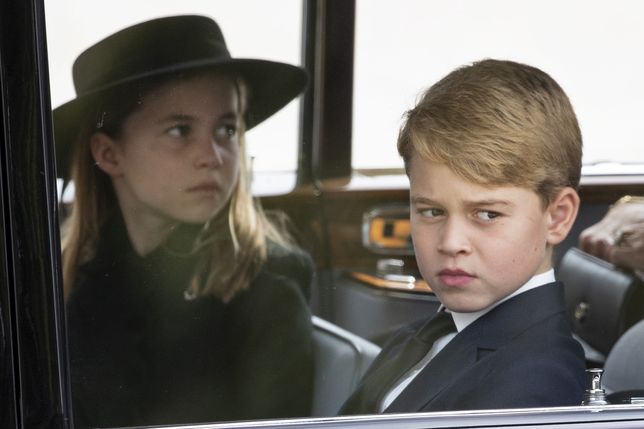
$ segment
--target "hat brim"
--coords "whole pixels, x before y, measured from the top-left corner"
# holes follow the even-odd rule
[[[246,129],[251,129],[277,112],[303,92],[308,82],[308,76],[305,70],[299,67],[284,63],[255,59],[234,58],[222,60],[205,60],[188,62],[132,76],[82,95],[55,108],[53,112],[57,173],[58,178],[69,179],[71,159],[77,136],[80,116],[97,96],[122,85],[129,84],[146,78],[200,69],[211,70],[215,73],[229,73],[239,76],[243,79],[248,91],[247,110],[245,116]]]

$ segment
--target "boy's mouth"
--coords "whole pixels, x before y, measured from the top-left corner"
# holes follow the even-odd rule
[[[442,283],[448,286],[464,286],[475,278],[475,276],[463,270],[457,269],[444,269],[439,272],[438,275]]]

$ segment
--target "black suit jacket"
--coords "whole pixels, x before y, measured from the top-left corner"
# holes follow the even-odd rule
[[[501,304],[462,330],[418,375],[389,406],[384,412],[448,411],[453,410],[579,405],[582,399],[585,387],[585,361],[583,351],[577,341],[572,338],[570,327],[566,319],[562,283],[551,283],[523,293]],[[419,347],[429,348],[430,344],[423,344],[416,334],[428,321],[423,320],[403,329],[386,345],[363,378],[358,388],[344,405],[341,414],[359,414],[376,413],[383,397],[400,377],[414,364],[404,363],[403,350],[407,353],[410,348]]]

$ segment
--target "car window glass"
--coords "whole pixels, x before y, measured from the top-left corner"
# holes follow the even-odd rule
[[[137,115],[142,126],[131,132],[129,128],[116,138],[127,142],[110,154],[128,152],[127,159],[136,159],[133,148],[145,147],[147,160],[155,157],[150,154],[155,150],[169,160],[174,150],[178,155],[183,148],[179,139],[192,133],[217,138],[216,158],[203,144],[204,159],[182,157],[191,162],[218,164],[228,168],[228,177],[209,175],[197,180],[193,172],[185,175],[196,180],[191,185],[169,183],[167,190],[175,186],[179,189],[178,194],[186,187],[190,194],[187,206],[198,207],[204,200],[208,206],[215,200],[230,204],[215,209],[208,207],[204,210],[205,216],[186,212],[175,215],[175,210],[182,210],[180,198],[174,201],[170,210],[159,215],[153,213],[157,208],[162,212],[167,208],[162,201],[169,192],[160,191],[156,197],[147,200],[148,190],[155,188],[154,182],[146,189],[142,187],[137,165],[125,163],[120,166],[134,179],[127,184],[125,194],[132,196],[135,203],[144,208],[145,215],[165,222],[170,219],[169,231],[164,237],[170,237],[152,251],[139,247],[134,238],[140,231],[130,228],[129,220],[117,214],[118,210],[101,212],[97,217],[101,219],[95,223],[100,231],[84,250],[77,252],[77,268],[74,272],[74,287],[87,279],[114,279],[113,284],[119,291],[119,298],[113,301],[99,296],[101,292],[78,293],[77,302],[83,302],[88,295],[92,304],[88,314],[84,312],[82,303],[70,311],[71,305],[66,300],[72,383],[72,396],[77,399],[86,395],[99,399],[102,394],[111,399],[99,406],[100,400],[86,403],[73,402],[74,419],[81,428],[85,425],[79,421],[92,425],[93,420],[84,416],[97,417],[100,426],[129,426],[213,422],[212,413],[203,413],[212,403],[217,409],[217,421],[238,420],[241,414],[233,410],[236,405],[224,406],[233,403],[231,390],[237,389],[241,392],[270,390],[274,369],[261,362],[267,356],[247,351],[251,348],[244,342],[262,341],[264,333],[263,327],[252,326],[248,316],[254,300],[274,299],[284,309],[296,308],[293,312],[283,311],[286,317],[297,316],[299,321],[310,323],[310,313],[303,296],[298,289],[300,278],[303,285],[310,279],[306,256],[300,255],[296,248],[285,260],[287,265],[274,268],[283,271],[294,280],[292,284],[286,281],[273,279],[268,273],[269,280],[264,280],[267,286],[249,297],[245,295],[229,307],[225,307],[229,300],[225,291],[221,292],[218,300],[207,298],[198,302],[185,275],[198,270],[195,265],[214,263],[215,256],[200,258],[206,252],[198,253],[206,246],[217,247],[213,239],[205,243],[199,242],[200,233],[217,223],[211,213],[229,213],[235,211],[236,219],[244,217],[247,213],[238,214],[245,209],[253,218],[246,221],[246,225],[256,228],[262,213],[250,208],[254,201],[241,195],[246,187],[230,165],[239,165],[235,157],[238,149],[234,127],[238,125],[235,114],[239,98],[251,84],[227,78],[187,74],[165,83],[144,94],[157,101],[158,109],[152,108],[134,109],[128,118]],[[163,17],[179,15],[203,15],[214,19],[221,28],[229,51],[234,58],[250,58],[297,65],[301,64],[301,42],[303,5],[301,0],[280,0],[278,12],[274,3],[261,0],[228,1],[224,0],[199,0],[171,1],[117,0],[113,2],[106,2],[71,0],[46,0],[45,4],[49,69],[51,92],[51,104],[54,109],[76,98],[72,76],[72,65],[81,52],[95,43],[122,29],[141,22]],[[297,99],[246,134],[246,140],[253,192],[261,194],[287,191],[294,183],[294,172],[297,167],[299,119],[298,115],[299,103]],[[302,406],[298,401],[306,405],[309,398],[282,398],[279,393],[281,387],[273,390],[274,395],[265,395],[261,398],[244,397],[245,404],[250,411],[243,415],[245,419],[276,417],[308,416],[309,407]],[[235,225],[229,227],[227,222],[221,222],[222,230],[237,228],[225,239],[229,242],[220,246],[226,249],[217,253],[221,266],[231,267],[239,264],[238,274],[247,275],[252,283],[261,276],[251,277],[256,273],[241,260],[248,258],[251,266],[255,260],[246,256],[248,248],[259,249],[260,245],[249,243],[248,236],[257,238],[262,234]],[[158,375],[174,365],[178,368],[189,367],[198,368],[193,373],[211,375],[213,380],[226,380],[220,385],[207,385],[211,379],[206,377],[202,380],[164,379]],[[284,328],[295,336],[288,347],[304,349],[306,360],[302,359],[303,368],[310,373],[310,333],[306,329],[308,324],[298,332]],[[288,242],[280,243],[279,236],[271,232],[264,235],[263,250],[257,250],[258,257],[268,254],[266,260],[273,257],[273,245],[281,251],[281,245],[289,251]],[[87,348],[97,351],[88,360],[77,359],[80,353],[75,352],[72,330],[84,339],[88,339]],[[138,391],[138,400],[146,395],[139,395],[149,389],[149,397],[162,398],[163,406],[155,405],[153,413],[130,395],[132,391]],[[182,289],[178,295],[167,288],[154,289],[144,281],[132,280],[138,277],[161,279],[155,286],[166,280],[168,285],[179,285]],[[63,260],[67,257],[65,242],[69,236],[72,241],[76,236],[67,234],[69,210],[61,210],[63,246]],[[227,262],[220,256],[236,246],[242,246],[242,250],[236,259]],[[84,327],[74,321],[100,319],[107,322],[92,324],[92,333],[88,335]],[[103,132],[102,124],[96,124],[101,137],[95,140],[102,149],[108,140],[109,131]],[[188,337],[193,334],[214,340],[182,346]],[[65,195],[66,204],[76,200],[75,190],[82,188],[72,183]],[[288,82],[271,82],[269,88],[277,87],[269,97],[279,97],[279,89],[292,84]],[[195,101],[194,114],[190,103],[180,101],[185,94],[189,94],[192,100],[208,100],[204,107]],[[216,327],[225,316],[230,319],[226,329],[212,328],[213,332],[204,331],[203,326]],[[166,394],[164,390],[167,385],[179,386],[184,393],[179,398],[171,391]],[[82,376],[74,377],[78,373],[98,375],[92,380],[104,380],[100,383],[84,382]],[[297,92],[303,87],[307,74],[299,69],[298,79]],[[180,328],[175,325],[168,324],[163,315],[186,322]],[[103,248],[118,242],[117,247],[124,251],[101,253]],[[119,290],[118,285],[131,281],[137,284],[137,289],[123,288]],[[263,79],[262,71],[269,75],[272,69],[266,65],[259,69],[257,79]],[[160,356],[166,363],[160,364],[153,359],[143,360],[142,356]],[[145,308],[150,303],[148,311],[127,311],[141,304]],[[202,311],[205,306],[221,306],[221,311]],[[194,359],[187,359],[188,354],[180,352],[192,346]],[[116,331],[109,328],[99,332],[95,329],[98,325],[118,327]],[[238,368],[249,369],[248,373],[234,379],[232,373],[244,372]],[[101,308],[120,308],[108,315],[101,312]],[[229,350],[225,353],[213,353],[218,345]],[[285,343],[290,341],[289,333],[280,331]],[[163,179],[164,172],[160,169],[154,173],[159,180]],[[127,410],[128,416],[118,415],[112,410]],[[287,408],[294,403],[298,405],[292,415]],[[157,132],[164,121],[170,123],[161,132]],[[120,363],[116,365],[102,364],[111,359]],[[180,106],[180,113],[175,115],[172,105]],[[281,358],[286,368],[289,364],[289,357]],[[168,175],[172,174],[171,168],[175,165],[168,161]],[[276,316],[275,324],[288,323]],[[273,413],[280,405],[284,405],[278,415]],[[194,312],[186,310],[189,305],[197,308]],[[147,340],[138,342],[140,332]],[[306,345],[297,343],[299,339],[309,341]],[[68,273],[63,267],[63,278],[68,279]],[[115,86],[113,94],[119,94],[120,87]],[[300,378],[308,383],[310,377],[304,375]],[[115,372],[109,372],[114,365],[120,367]],[[180,40],[183,34],[169,35]],[[117,272],[126,273],[119,281]],[[94,333],[97,342],[89,344]],[[147,416],[155,413],[154,420],[148,420]],[[291,368],[298,368],[299,362],[294,362]],[[202,272],[212,272],[209,265]],[[123,299],[124,307],[115,303]],[[296,380],[289,384],[296,386],[300,383]],[[289,173],[287,179],[282,178],[284,172]],[[139,222],[140,225],[152,225],[148,222]],[[303,263],[302,267],[297,266],[295,261]],[[239,306],[247,309],[236,312]],[[236,347],[246,351],[237,353]],[[59,177],[67,172],[58,171]],[[189,316],[181,319],[182,312]],[[95,157],[97,166],[102,163]],[[98,261],[110,261],[105,265]],[[185,264],[183,260],[195,260]],[[246,290],[240,286],[240,294]],[[156,374],[150,378],[144,374]],[[171,264],[160,262],[172,260]],[[112,266],[124,268],[119,271]],[[277,293],[270,294],[273,287]],[[279,11],[279,20],[274,18]],[[83,184],[87,190],[91,185]],[[138,346],[145,341],[145,347]],[[121,365],[124,361],[132,364]],[[223,105],[225,110],[217,110]],[[137,141],[130,146],[129,141]],[[135,191],[130,192],[130,184]],[[136,208],[128,213],[136,213]],[[265,316],[270,317],[280,311]],[[102,344],[105,338],[111,339]],[[256,296],[263,293],[268,296]],[[127,365],[129,369],[121,371]],[[301,412],[306,407],[307,413]],[[150,335],[151,330],[157,333]]]
[[[261,58],[301,65],[302,0],[279,0],[279,19],[266,19],[276,13],[273,3],[259,0],[230,1],[218,0],[157,1],[153,2],[121,0],[111,3],[76,0],[46,0],[45,5],[52,103],[54,108],[75,97],[71,72],[72,62],[84,49],[111,33],[135,23],[160,16],[182,14],[200,14],[215,18],[222,28],[229,50],[234,57]],[[263,179],[254,181],[253,188],[256,193],[264,194],[288,191],[294,184],[293,173],[297,167],[297,151],[299,102],[296,100],[258,127],[249,131],[246,137],[253,170]]]
[[[476,2],[447,2],[402,0],[408,5],[393,8],[385,3],[358,1],[356,43],[356,72],[354,102],[354,167],[360,169],[401,167],[394,144],[402,112],[411,106],[424,85],[439,78],[457,65],[485,56],[502,56],[527,62],[537,62],[564,84],[574,102],[579,99],[589,103],[575,103],[582,123],[589,147],[586,162],[593,163],[608,160],[617,162],[642,161],[634,137],[639,129],[625,130],[623,135],[602,134],[628,120],[635,128],[640,121],[609,115],[611,109],[603,107],[619,105],[616,101],[607,101],[599,108],[588,86],[580,89],[575,86],[578,77],[587,75],[585,70],[566,71],[570,64],[563,53],[550,55],[534,32],[527,39],[515,38],[512,46],[489,52],[470,50],[469,45],[480,37],[470,36],[476,22],[490,22],[486,14],[496,6],[507,14],[494,17],[503,23],[514,22],[511,13],[518,11],[508,2],[496,1],[478,9]],[[301,63],[302,3],[298,0],[281,0],[277,12],[274,3],[263,0],[186,0],[181,2],[117,0],[109,3],[90,2],[79,0],[46,0],[46,6],[52,106],[58,106],[75,97],[70,70],[74,59],[88,46],[119,29],[144,20],[173,14],[201,14],[215,17],[222,28],[234,57],[259,57],[295,64]],[[258,192],[271,192],[284,185],[278,173],[295,170],[297,161],[298,103],[294,102],[259,127],[250,131],[247,138],[255,177],[253,188]],[[606,150],[607,145],[595,143],[612,137],[625,142],[623,151]],[[612,73],[608,66],[593,65],[588,61],[584,66],[606,79]],[[556,23],[564,26],[567,16],[571,21],[575,7],[566,5]],[[499,46],[510,38],[505,33],[486,39],[489,45]],[[604,127],[598,127],[592,138],[593,125],[601,123],[591,115],[599,112],[613,119],[604,118]],[[432,52],[430,40],[444,41],[449,39],[456,40],[456,47],[437,42],[438,53]],[[619,93],[631,98],[618,103],[635,105],[636,94],[622,88]],[[413,34],[412,41],[400,38],[411,33],[397,29],[408,28],[419,32],[430,31],[438,33]],[[567,29],[572,41],[591,37]],[[524,55],[522,49],[535,44],[536,56]],[[623,66],[636,76],[644,65]],[[509,29],[521,33],[526,26],[515,22]],[[123,389],[116,379],[105,391]],[[441,58],[428,64],[416,62],[425,58]],[[447,32],[460,30],[460,37],[444,36]],[[437,25],[427,25],[427,17],[436,17]],[[410,24],[417,17],[423,17],[423,24]],[[372,149],[375,142],[383,143],[382,149]],[[591,31],[591,23],[578,31]],[[361,143],[368,141],[371,147],[367,151]],[[128,402],[126,388],[120,398]],[[599,79],[594,73],[588,80],[595,82]],[[453,21],[471,19],[456,26]],[[631,33],[618,37],[635,38]],[[417,55],[426,48],[428,55]],[[168,409],[179,405],[168,403]],[[612,43],[592,41],[600,45]],[[479,33],[489,32],[487,27]],[[140,368],[145,371],[145,361]]]
[[[584,139],[584,156],[585,172],[642,172],[644,159],[641,145],[644,86],[641,76],[644,69],[644,58],[638,54],[644,30],[641,20],[644,15],[644,4],[636,0],[604,1],[587,2],[582,0],[533,2],[517,2],[510,0],[491,0],[482,2],[474,0],[406,0],[394,3],[358,0],[356,14],[355,80],[354,89],[353,168],[358,169],[402,168],[402,163],[396,152],[395,143],[403,112],[411,108],[422,90],[445,75],[455,67],[488,57],[513,60],[535,65],[552,75],[569,95],[578,116]]]

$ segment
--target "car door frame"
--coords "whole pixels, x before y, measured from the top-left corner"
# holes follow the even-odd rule
[[[2,191],[2,237],[1,250],[4,287],[0,298],[1,360],[2,404],[0,408],[0,427],[44,427],[59,428],[70,427],[67,419],[71,414],[67,372],[59,243],[56,188],[44,20],[44,6],[42,1],[34,0],[17,1],[3,0],[0,4],[0,72],[2,103],[2,138],[0,176]]]

